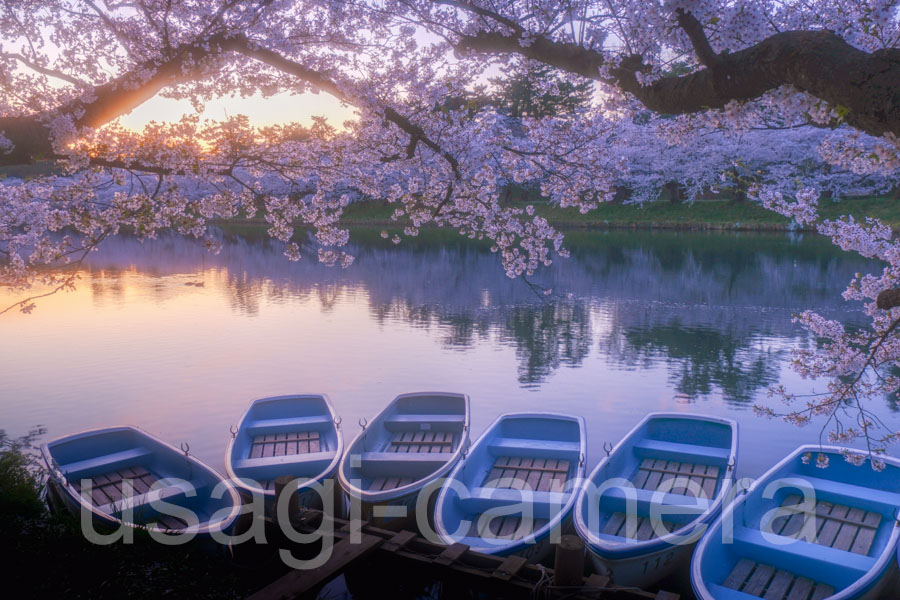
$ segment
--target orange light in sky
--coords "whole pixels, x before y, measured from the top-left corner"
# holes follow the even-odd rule
[[[328,95],[307,93],[296,95],[281,93],[267,98],[257,94],[246,98],[236,97],[228,97],[218,98],[207,102],[201,117],[216,120],[240,114],[247,115],[252,125],[261,126],[297,122],[306,125],[311,124],[313,116],[324,116],[332,126],[340,130],[344,121],[356,118],[352,107],[342,106],[340,102]],[[178,121],[183,115],[195,113],[189,100],[175,100],[157,96],[147,101],[130,113],[120,118],[123,126],[139,131],[150,121],[165,122]]]

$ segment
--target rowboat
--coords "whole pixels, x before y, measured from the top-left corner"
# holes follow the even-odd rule
[[[88,510],[95,522],[113,527],[122,525],[145,528],[152,531],[173,532],[202,536],[229,531],[240,511],[240,497],[233,485],[196,458],[135,427],[122,426],[89,431],[63,437],[42,445],[42,455],[66,507],[77,516]]]
[[[249,405],[226,448],[226,473],[244,493],[263,496],[269,504],[275,501],[274,480],[285,475],[297,479],[298,506],[319,509],[323,508],[322,495],[327,493],[321,485],[335,475],[343,450],[343,437],[332,405],[325,395],[286,395],[257,399]]]
[[[585,426],[583,418],[553,413],[515,413],[502,415],[480,436],[466,457],[452,472],[439,493],[435,508],[435,531],[444,544],[462,543],[479,552],[503,556],[517,554],[533,562],[541,561],[548,553],[554,532],[558,538],[571,513],[579,484],[584,474],[584,459],[586,448]]]
[[[896,555],[900,534],[897,513],[900,502],[900,460],[884,457],[885,469],[879,472],[865,466],[856,466],[844,460],[840,447],[800,446],[755,482],[727,508],[698,544],[691,566],[692,585],[698,598],[705,600],[751,600],[758,598],[781,600],[827,599],[831,600],[894,599],[900,597],[893,581],[897,571]],[[818,455],[829,458],[827,468],[816,468]]]
[[[688,563],[692,549],[700,536],[719,513],[732,488],[737,454],[738,425],[730,419],[682,413],[653,413],[648,415],[602,459],[586,481],[578,497],[574,513],[575,529],[585,542],[596,571],[609,577],[615,585],[647,587]]]
[[[382,528],[401,528],[411,524],[420,492],[427,487],[431,488],[451,471],[460,459],[464,448],[468,446],[469,414],[469,398],[466,394],[431,392],[398,395],[370,424],[361,421],[362,430],[350,445],[339,466],[338,477],[345,494],[345,513],[351,517],[359,516]]]

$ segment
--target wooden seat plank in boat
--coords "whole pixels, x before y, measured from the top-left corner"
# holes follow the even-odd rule
[[[815,519],[814,527],[816,531],[815,543],[828,547],[863,555],[868,555],[882,519],[881,513],[824,501],[817,501],[814,515],[800,509],[792,515],[783,515],[772,521],[772,529],[774,533],[788,537],[799,537],[803,535],[808,519]],[[781,505],[787,508],[801,505],[802,499],[800,495],[789,495]]]
[[[834,588],[826,584],[795,575],[785,570],[779,570],[772,566],[756,562],[745,558],[738,561],[723,583],[724,587],[767,600],[820,600],[834,594]]]

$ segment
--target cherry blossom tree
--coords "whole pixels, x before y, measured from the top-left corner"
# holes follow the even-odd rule
[[[408,236],[427,224],[451,228],[466,236],[490,239],[508,276],[527,275],[565,253],[562,235],[529,207],[510,205],[502,192],[512,183],[537,185],[548,201],[589,211],[615,195],[617,178],[628,169],[627,151],[647,140],[647,132],[626,125],[645,111],[659,116],[652,129],[664,148],[700,148],[709,137],[765,129],[823,128],[819,156],[835,168],[896,183],[900,162],[900,30],[895,0],[132,0],[20,0],[0,3],[0,166],[53,161],[63,172],[0,186],[0,278],[7,287],[53,291],[74,285],[73,271],[62,269],[126,227],[145,239],[170,229],[215,247],[209,220],[262,214],[292,261],[301,257],[292,236],[297,222],[314,227],[320,261],[350,265],[352,257],[341,250],[350,235],[338,223],[342,210],[356,195],[392,202]],[[872,327],[852,332],[809,313],[800,322],[825,341],[822,350],[795,356],[800,373],[830,381],[822,395],[801,400],[784,391],[785,417],[799,423],[823,415],[841,444],[865,439],[874,464],[894,435],[879,433],[865,401],[898,391],[900,354],[900,241],[878,221],[822,220],[815,208],[824,180],[787,162],[752,181],[750,196],[833,238],[841,247],[884,260],[885,271],[853,280],[844,296],[864,302]],[[241,116],[214,122],[192,116],[131,131],[116,120],[156,95],[189,100],[198,108],[217,96],[324,93],[355,109],[355,119],[338,128],[324,122],[255,127]],[[512,66],[556,71],[549,84],[592,85],[592,105],[557,115],[525,116],[515,124],[490,105],[463,101],[500,70]],[[752,133],[729,145],[729,164],[750,164],[760,145]],[[722,176],[722,156],[698,160],[684,180],[706,182]],[[846,427],[839,417],[848,409],[856,424]],[[17,306],[26,311],[34,306],[32,297]]]

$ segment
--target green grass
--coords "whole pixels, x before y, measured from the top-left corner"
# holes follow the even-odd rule
[[[536,213],[546,218],[554,225],[561,228],[645,228],[733,230],[786,230],[790,224],[790,219],[750,202],[736,204],[726,200],[699,200],[693,203],[673,204],[666,202],[654,202],[643,205],[629,204],[603,204],[586,215],[573,208],[562,209],[540,201],[534,203]],[[822,215],[830,219],[849,213],[856,218],[876,217],[896,228],[900,228],[900,197],[866,197],[845,199],[838,202],[823,200],[820,205]],[[342,223],[347,226],[382,226],[393,233],[402,227],[402,223],[390,220],[395,206],[381,202],[363,202],[351,205],[345,209]],[[261,222],[230,222],[229,230],[258,227]],[[514,206],[525,208],[526,202],[514,202]]]

